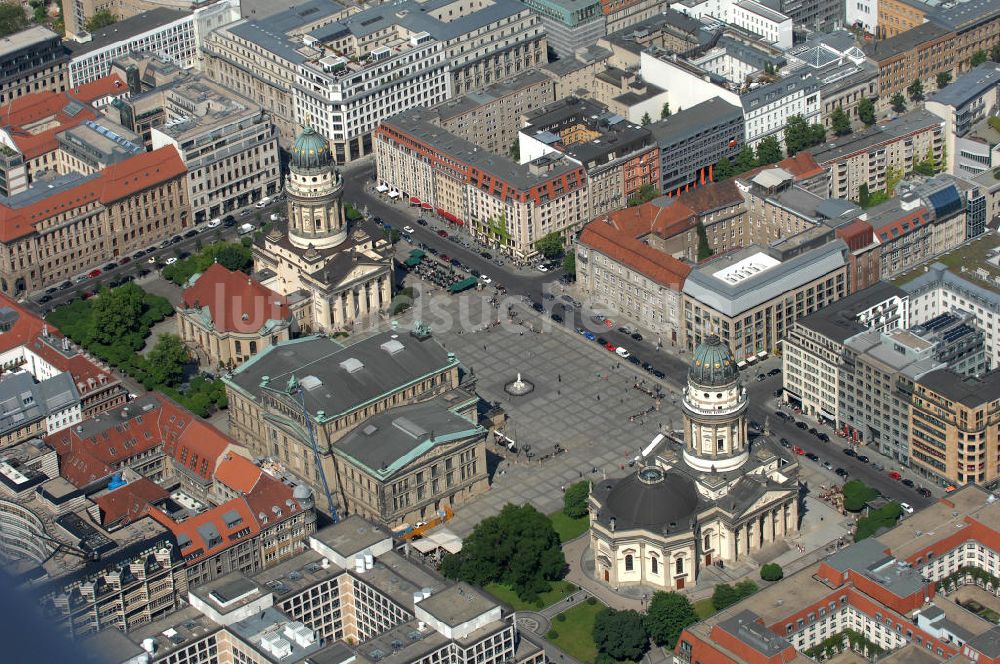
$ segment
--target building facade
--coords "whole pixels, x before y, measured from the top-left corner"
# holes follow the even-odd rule
[[[32,93],[49,90],[61,93],[67,89],[66,73],[69,56],[58,35],[43,26],[34,26],[25,30],[5,37],[0,48],[0,104],[7,104],[14,99]]]
[[[1000,165],[995,163],[994,149],[998,142],[983,125],[1000,99],[1000,63],[986,62],[961,76],[947,87],[930,94],[925,103],[925,109],[942,120],[947,160],[942,166],[947,172],[960,177],[974,177]]]

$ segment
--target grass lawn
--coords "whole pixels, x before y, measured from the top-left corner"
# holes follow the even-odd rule
[[[566,516],[561,510],[548,515],[562,543],[568,542],[578,537],[587,531],[589,524],[589,517],[585,515],[576,520]]]
[[[715,609],[711,597],[693,602],[693,607],[700,620],[704,620],[706,619],[715,613]]]
[[[539,601],[533,604],[521,600],[513,590],[506,586],[495,583],[488,584],[484,589],[493,596],[509,605],[516,611],[527,610],[537,610],[556,603],[576,591],[577,587],[567,581],[557,581],[552,583],[552,589],[540,595]]]
[[[597,648],[592,637],[592,633],[596,615],[606,607],[600,602],[591,605],[584,601],[561,614],[566,616],[566,621],[561,621],[554,619],[551,623],[551,628],[557,632],[559,636],[551,642],[573,657],[583,662],[593,662],[597,656]]]

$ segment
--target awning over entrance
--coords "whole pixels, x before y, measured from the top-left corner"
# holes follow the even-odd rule
[[[469,277],[451,285],[448,290],[452,293],[458,293],[473,287],[477,285],[478,281],[476,277]]]
[[[389,191],[389,187],[387,185],[383,184],[379,184],[376,188],[376,190],[380,193],[384,193],[388,191]]]
[[[389,192],[389,196],[392,198],[397,198],[401,196],[400,192],[394,190]]]
[[[416,196],[412,196],[409,198],[409,202],[414,205],[420,205],[421,203],[420,199]]]
[[[410,252],[410,257],[414,257],[415,256],[419,258],[423,258],[426,256],[426,252],[420,249],[415,249]]]
[[[437,208],[436,211],[441,217],[450,222],[458,225],[462,225],[464,224],[463,220],[448,212],[441,208]]]
[[[433,208],[432,204],[427,202],[423,202],[422,204],[421,202],[421,208],[426,210],[430,210]]]
[[[403,264],[407,267],[414,267],[420,263],[422,259],[422,256],[417,256],[411,255]]]

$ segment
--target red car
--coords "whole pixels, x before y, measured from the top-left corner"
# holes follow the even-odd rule
[[[440,230],[436,232],[440,237],[444,238],[448,238],[448,234],[445,230]]]
[[[99,269],[94,269],[87,275],[91,278],[95,278],[101,275],[103,270]]]
[[[439,256],[440,260],[441,260],[447,263],[451,260],[449,256],[446,254],[440,254]]]
[[[609,342],[608,342],[604,344],[604,348],[609,351],[613,352],[617,350],[617,346]]]
[[[888,471],[888,476],[892,479],[897,481],[901,480],[902,477],[900,473],[895,471],[890,471],[889,473]]]
[[[797,455],[804,455],[806,451],[802,448],[798,446],[793,446],[792,451]]]

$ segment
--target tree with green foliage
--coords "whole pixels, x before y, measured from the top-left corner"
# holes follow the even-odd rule
[[[841,107],[835,108],[830,117],[832,129],[837,136],[843,136],[852,133],[851,120]]]
[[[100,29],[111,25],[117,22],[117,18],[114,14],[107,10],[101,10],[96,12],[87,20],[86,25],[87,31],[92,33]]]
[[[776,163],[783,158],[782,150],[779,141],[775,136],[771,135],[763,139],[758,145],[756,154],[757,156],[756,160],[759,167]]]
[[[946,87],[952,80],[952,73],[949,71],[939,72],[936,76],[936,84],[938,89],[942,89]]]
[[[194,255],[163,268],[160,275],[177,285],[183,287],[194,274],[204,272],[215,262],[230,270],[237,270],[249,273],[252,267],[252,253],[250,247],[242,243],[216,242],[205,247]]]
[[[736,173],[732,163],[728,157],[724,157],[713,167],[713,177],[714,181],[721,181],[733,176]]]
[[[512,159],[516,162],[520,162],[520,155],[519,140],[515,140],[510,148],[509,153]]]
[[[536,241],[535,247],[546,259],[553,259],[562,255],[564,248],[564,237],[559,231],[552,231]]]
[[[23,30],[28,27],[29,22],[23,8],[20,3],[8,2],[4,2],[0,4],[0,36],[6,36]]]
[[[1000,43],[991,46],[990,59],[994,62],[1000,62]]]
[[[850,480],[843,485],[842,490],[844,501],[843,503],[844,509],[850,512],[859,512],[864,509],[868,502],[879,496],[879,492],[875,489],[866,485],[859,480]]]
[[[758,164],[753,148],[745,143],[735,158],[734,163],[736,174],[745,172],[755,168]]]
[[[934,175],[937,171],[937,165],[934,157],[932,148],[929,147],[924,159],[919,162],[914,161],[912,169],[914,173],[929,177]]]
[[[652,120],[648,112],[645,112],[641,119],[641,125],[644,126],[651,124]]]
[[[648,636],[643,615],[634,610],[618,610],[607,608],[596,614],[592,635],[599,652],[618,661],[625,660],[638,661],[648,650]]]
[[[664,646],[672,650],[675,646],[683,629],[699,621],[698,616],[687,596],[676,592],[657,591],[653,595],[648,606],[646,618],[646,629],[651,639],[659,646]]]
[[[870,191],[869,187],[867,183],[862,183],[859,188],[859,195],[858,202],[861,207],[865,208],[869,207],[870,197]]]
[[[899,518],[903,513],[900,504],[896,502],[891,502],[878,509],[869,511],[867,516],[858,519],[854,539],[856,542],[878,534],[881,530],[887,530],[895,526]]]
[[[628,199],[627,204],[631,207],[641,205],[654,199],[661,194],[653,184],[648,183],[640,186],[639,190],[630,198]]]
[[[984,50],[981,49],[974,52],[969,61],[971,67],[976,67],[984,63],[988,60],[988,53]]]
[[[563,511],[566,516],[575,519],[580,518],[587,515],[588,511],[589,485],[589,481],[583,481],[572,484],[568,487],[564,494],[564,504]]]
[[[441,564],[441,572],[445,577],[481,586],[494,582],[508,585],[523,601],[532,602],[551,588],[550,582],[561,578],[565,574],[566,564],[559,538],[549,519],[530,504],[519,505],[507,504],[498,515],[483,519],[463,542],[463,548],[458,554],[446,555]]]
[[[114,289],[103,289],[93,303],[94,329],[94,337],[98,342],[109,345],[114,343],[122,337],[135,332],[139,329],[143,307],[144,292],[136,285],[130,283]]]
[[[665,102],[661,110],[661,114],[660,115],[661,119],[665,119],[671,116],[671,111],[669,102]]]
[[[748,580],[744,580],[732,586],[724,583],[716,586],[712,596],[712,603],[716,611],[720,611],[731,606],[755,593],[759,587],[752,581]]]
[[[775,563],[767,563],[760,568],[760,578],[765,581],[774,582],[783,578],[783,570],[779,564]]]
[[[859,101],[858,108],[858,115],[860,120],[867,126],[875,125],[876,118],[874,101],[868,98],[864,98]]]
[[[566,275],[574,279],[576,278],[576,266],[575,251],[568,251],[563,258],[562,263],[562,268]]]
[[[895,188],[902,179],[904,175],[904,170],[900,167],[895,167],[889,164],[886,169],[886,193],[891,199],[895,194]]]
[[[800,114],[789,117],[786,124],[784,134],[787,153],[791,156],[807,148],[825,141],[826,131],[824,126],[818,123],[808,124]]]
[[[178,335],[166,334],[160,337],[147,356],[146,373],[150,383],[154,386],[161,385],[176,387],[183,377],[185,366],[190,359],[190,354]]]
[[[703,224],[700,220],[696,226],[696,230],[698,237],[697,259],[699,262],[708,258],[714,254],[714,250],[712,249],[707,237],[707,233]]]
[[[893,111],[897,113],[903,113],[906,109],[906,101],[902,93],[896,91],[890,100],[890,104]]]
[[[924,97],[924,90],[922,82],[920,79],[915,79],[907,88],[907,93],[911,101],[921,101]]]

